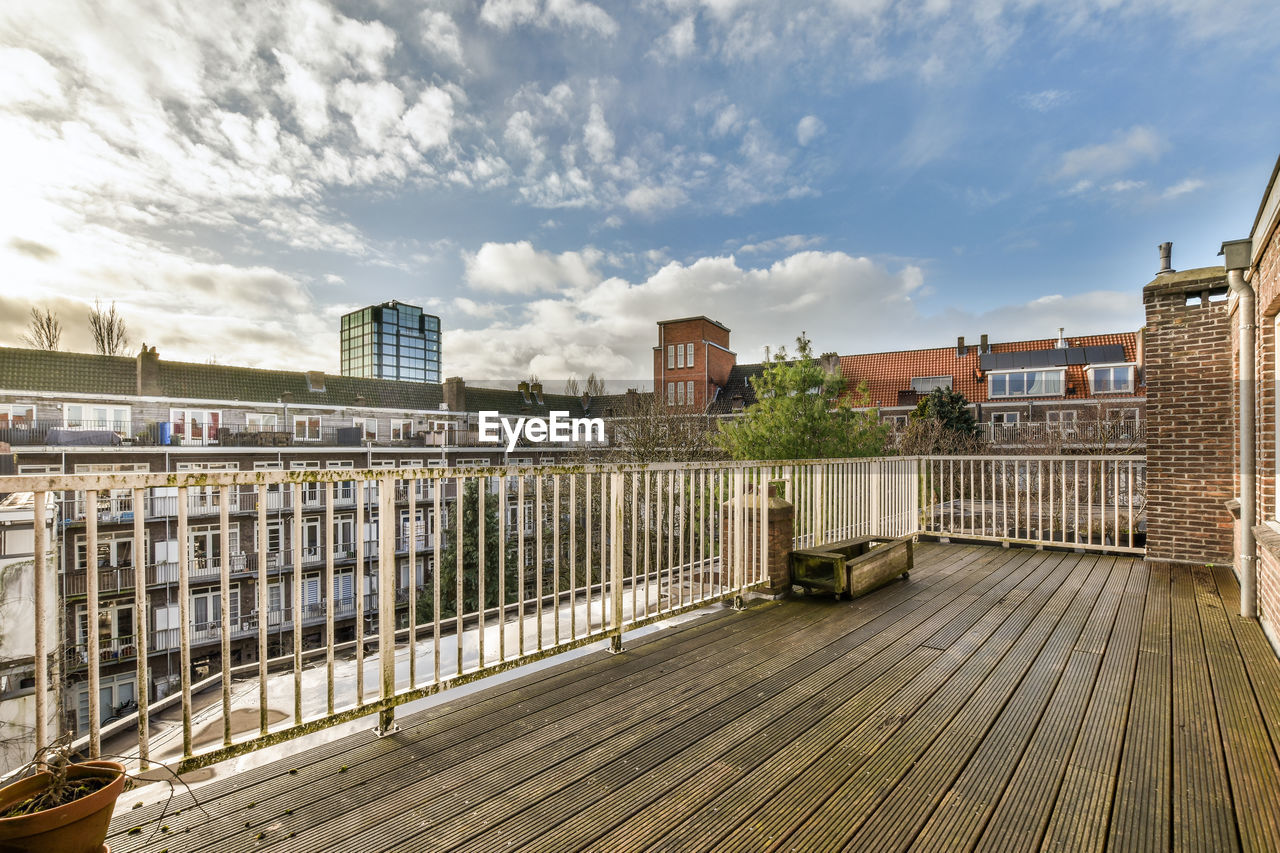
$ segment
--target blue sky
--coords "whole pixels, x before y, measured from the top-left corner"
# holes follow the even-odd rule
[[[1172,239],[1177,268],[1214,264],[1219,242],[1246,235],[1280,146],[1280,8],[1271,2],[1060,0],[1045,2],[655,0],[615,4],[562,0],[413,3],[286,0],[272,4],[139,2],[7,4],[0,12],[0,192],[0,344],[17,345],[30,306],[52,307],[66,324],[65,348],[88,349],[84,306],[115,299],[134,335],[173,359],[337,371],[337,316],[361,304],[395,298],[424,305],[444,318],[446,372],[473,378],[599,374],[644,379],[658,319],[704,313],[729,325],[742,361],[807,331],[820,351],[857,352],[951,343],[958,334],[1008,339],[1135,329],[1142,324],[1140,290],[1157,268],[1156,244]]]

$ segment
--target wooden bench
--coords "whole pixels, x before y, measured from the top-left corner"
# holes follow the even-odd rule
[[[792,584],[804,587],[807,592],[820,591],[851,598],[863,595],[899,577],[907,577],[913,565],[913,545],[911,537],[891,538],[869,536],[823,544],[815,548],[795,550],[788,555]]]

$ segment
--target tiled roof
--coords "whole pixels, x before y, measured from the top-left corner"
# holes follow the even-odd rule
[[[988,402],[986,375],[980,370],[978,345],[968,344],[966,356],[957,357],[956,346],[938,348],[841,356],[841,371],[851,392],[862,382],[867,382],[871,406],[898,406],[898,392],[911,390],[913,378],[951,376],[953,388],[975,403]],[[1067,344],[1072,347],[1123,345],[1126,361],[1136,361],[1137,333],[1128,332],[1067,338]],[[1066,368],[1067,399],[1085,399],[1090,397],[1083,366],[1073,365]],[[1027,341],[992,343],[992,353],[1054,349],[1058,342],[1053,338]],[[1145,387],[1139,384],[1135,395],[1145,395]]]
[[[53,390],[74,393],[133,394],[136,388],[136,371],[134,359],[126,357],[111,357],[89,354],[0,347],[0,389],[17,390]]]
[[[763,374],[766,363],[750,363],[748,364],[736,364],[731,370],[725,385],[708,407],[709,414],[729,414],[736,410],[734,399],[741,395],[743,407],[753,405],[756,401],[755,392],[750,383],[751,378]]]
[[[307,373],[159,360],[160,396],[199,400],[227,400],[260,403],[278,401],[285,392],[292,393],[294,404],[333,407],[368,407],[416,411],[437,410],[444,398],[441,384],[324,375],[324,391],[310,391]],[[12,390],[134,396],[137,390],[135,358],[0,347],[0,389]],[[488,409],[511,414],[545,414],[552,409],[567,410],[574,416],[582,416],[582,400],[571,395],[545,394],[542,403],[525,403],[520,392],[470,387],[466,389],[468,411]]]

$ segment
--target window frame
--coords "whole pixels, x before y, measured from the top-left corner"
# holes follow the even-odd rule
[[[1010,370],[1004,371],[989,371],[987,378],[989,399],[1013,399],[1042,397],[1053,397],[1064,396],[1066,389],[1065,368],[1049,368],[1045,369]],[[1009,392],[1008,387],[1010,378],[1016,376],[1021,377],[1024,390],[1027,386],[1026,378],[1030,375],[1040,375],[1057,374],[1057,390],[1037,392],[1029,392],[1025,390],[1018,392]],[[1001,393],[996,392],[996,379],[1004,379],[1005,391]]]

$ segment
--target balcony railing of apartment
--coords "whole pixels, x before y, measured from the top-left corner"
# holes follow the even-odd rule
[[[986,422],[978,424],[980,436],[999,448],[1024,447],[1043,451],[1049,449],[1099,448],[1122,452],[1145,446],[1146,421],[1142,420],[1127,420],[1064,422],[1022,421],[1011,423],[998,423]]]
[[[269,552],[244,555],[243,569],[256,579],[254,595],[202,622],[193,619],[191,583],[217,580],[221,602],[229,602],[236,561],[200,562],[187,545],[176,560],[178,627],[149,631],[144,589],[135,595],[137,683],[148,685],[148,653],[161,648],[180,654],[183,770],[250,751],[263,745],[376,713],[382,730],[393,728],[396,706],[522,663],[606,639],[619,650],[626,630],[744,594],[768,578],[769,502],[758,498],[775,482],[794,507],[794,545],[799,548],[861,535],[898,536],[917,534],[1140,552],[1144,469],[1141,457],[897,458],[758,463],[512,468],[332,470],[27,476],[0,480],[0,491],[35,491],[34,518],[62,494],[84,491],[91,504],[100,493],[126,489],[145,508],[148,491],[177,488],[177,542],[188,543],[187,493],[200,487],[220,495],[219,528],[228,542],[232,490],[247,487],[257,496],[257,530],[268,530],[270,494],[282,490],[300,504],[303,489],[319,487],[324,496],[325,529],[332,529],[339,485],[354,479],[375,492],[379,518],[394,517],[398,488],[405,488],[409,517],[427,520],[422,535],[438,559],[432,572],[423,553],[398,558],[391,540],[408,538],[393,525],[381,524],[377,540],[304,548],[301,513],[290,519],[290,564],[318,566],[320,596],[304,591],[303,572],[291,571],[282,603],[269,598]],[[228,722],[219,743],[197,754],[192,746],[193,695],[221,684],[222,719],[231,720],[232,678],[257,680],[258,728],[234,739]],[[101,744],[99,697],[103,644],[93,634],[83,644],[90,709],[85,749],[97,755]],[[292,680],[293,714],[269,726],[267,691],[270,679]],[[369,580],[334,598],[337,564],[350,548]],[[50,570],[48,528],[37,525],[35,590]],[[56,627],[36,619],[35,658],[44,661],[55,648]],[[99,624],[100,573],[86,574],[87,625]],[[257,642],[256,663],[231,667],[231,640]],[[356,642],[337,643],[335,623],[358,612],[371,616],[357,621]],[[445,525],[444,483],[452,484],[464,498],[451,517],[463,523]],[[195,683],[191,649],[202,644],[201,659],[214,662],[208,680]],[[339,646],[355,657],[354,678],[334,677]],[[136,714],[139,757],[148,761],[148,713]],[[53,669],[36,667],[38,705],[46,699]],[[293,630],[291,602],[304,602],[302,622],[319,630]],[[96,553],[97,521],[91,515],[84,528],[89,553]],[[36,741],[49,742],[45,712],[38,708]],[[133,517],[135,541],[142,541],[146,513]],[[376,686],[365,684],[366,655],[377,672]],[[305,691],[303,661],[323,655],[323,666],[308,668]],[[355,530],[364,529],[364,504],[353,509]],[[433,484],[431,500],[417,501],[422,481]],[[375,618],[406,604],[398,620]]]

